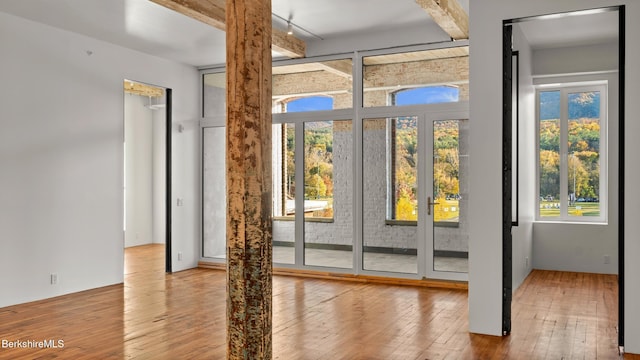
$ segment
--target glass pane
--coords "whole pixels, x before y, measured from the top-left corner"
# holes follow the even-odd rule
[[[353,268],[352,242],[353,236],[352,200],[353,196],[353,177],[352,154],[353,150],[352,121],[330,121],[308,122],[304,124],[304,177],[305,197],[304,203],[305,221],[305,264],[309,265],[348,268]]]
[[[392,105],[402,106],[404,105],[427,104],[457,102],[459,99],[460,88],[453,86],[430,86],[428,87],[422,87],[409,89],[405,89],[392,93]]]
[[[547,91],[539,93],[539,182],[540,186],[539,190],[540,200],[539,215],[541,218],[560,217],[560,124],[560,91]]]
[[[449,102],[456,102],[462,100],[468,100],[469,89],[468,82],[469,76],[468,47],[452,48],[373,56],[363,58],[363,101],[364,107],[399,105],[426,104]]]
[[[433,122],[433,192],[435,201],[433,207],[433,252],[434,256],[433,271],[468,272],[468,177],[469,164],[468,151],[468,120],[443,120]]]
[[[389,160],[389,180],[390,190],[387,195],[388,195],[387,203],[390,204],[387,219],[392,220],[417,221],[418,214],[417,187],[417,122],[415,117],[401,117],[397,118],[389,119],[389,138],[391,151],[388,154]]]
[[[225,148],[226,144],[225,139],[225,127],[203,128],[203,257],[226,259],[226,181]]]
[[[572,217],[593,216],[600,216],[599,190],[600,186],[599,178],[600,168],[600,92],[580,92],[568,94],[568,178],[568,186],[569,200],[568,215]]]
[[[225,116],[226,112],[226,73],[213,73],[211,74],[205,74],[203,78],[203,117]]]
[[[417,130],[417,116],[391,119],[384,118],[376,119],[365,119],[363,125],[363,269],[370,270],[410,273],[417,273],[417,222],[418,218],[416,169],[417,165]]]
[[[352,59],[340,59],[327,61],[278,66],[273,67],[273,113],[314,111],[353,108],[352,81]]]
[[[295,264],[295,253],[294,249],[295,237],[295,161],[294,157],[295,149],[295,124],[275,124],[272,126],[273,134],[272,140],[273,156],[272,170],[273,182],[273,263]]]

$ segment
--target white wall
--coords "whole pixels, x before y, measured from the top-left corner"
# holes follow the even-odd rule
[[[166,209],[165,194],[166,190],[165,139],[165,117],[166,112],[164,108],[152,109],[148,107],[150,101],[154,104],[164,104],[164,97],[155,98],[151,100],[144,96],[129,94],[125,94],[125,170],[126,195],[125,202],[126,212],[125,247],[129,247],[155,243],[165,243]]]
[[[531,272],[533,261],[533,231],[534,209],[536,156],[535,151],[535,133],[536,129],[534,120],[535,106],[534,100],[535,96],[532,75],[532,51],[524,36],[516,25],[513,32],[514,44],[514,50],[519,52],[518,58],[519,68],[519,105],[518,134],[519,140],[518,165],[518,184],[518,226],[512,228],[513,259],[512,257],[512,288],[514,293]]]
[[[501,247],[501,214],[484,211],[487,207],[500,209],[501,197],[500,181],[501,125],[501,62],[502,20],[557,12],[625,4],[627,20],[640,17],[640,3],[634,1],[576,0],[557,1],[551,0],[530,1],[520,0],[488,0],[481,2],[470,2],[470,31],[472,35],[470,67],[471,77],[470,109],[472,118],[471,154],[471,178],[475,180],[471,185],[471,220],[469,294],[469,328],[471,332],[501,335],[501,291],[500,287],[502,254]],[[640,152],[640,142],[634,140],[634,135],[640,133],[640,122],[632,121],[631,115],[640,113],[640,66],[640,45],[632,35],[640,33],[640,22],[626,21],[626,61],[626,146],[625,181],[628,185],[625,190],[625,304],[625,321],[626,351],[640,354],[640,307],[633,306],[640,302],[640,284],[634,275],[640,274],[640,262],[636,261],[640,253],[640,242],[636,240],[640,230],[640,222],[633,220],[640,216],[640,210],[636,205],[640,200],[640,188],[631,186],[640,175],[640,165],[632,155]]]
[[[152,242],[164,244],[166,237],[166,141],[165,137],[166,133],[166,109],[162,108],[152,111],[152,203],[153,211],[152,220]],[[163,97],[157,101],[161,104],[166,104],[166,99]]]
[[[173,226],[174,270],[196,266],[197,223],[196,180],[198,138],[195,129],[198,117],[199,76],[195,69],[89,38],[0,13],[0,78],[5,85],[0,88],[0,169],[0,237],[2,244],[0,255],[0,273],[12,275],[0,277],[0,307],[123,282],[123,140],[124,124],[123,79],[128,78],[174,89],[174,121],[186,124],[188,129],[174,139],[174,161],[181,164],[174,168],[174,192],[185,198],[185,207],[174,208],[175,219]],[[50,285],[49,274],[56,272],[59,277],[58,285]],[[184,261],[177,262],[177,251],[184,252]],[[193,220],[184,221],[185,216]]]
[[[533,75],[563,74],[584,73],[601,71],[616,70],[618,67],[618,43],[612,43],[610,44],[600,44],[585,46],[579,46],[562,48],[540,49],[533,52]]]
[[[125,113],[124,117],[125,125],[125,188],[125,215],[126,219],[125,238],[125,247],[135,246],[152,243],[153,221],[152,215],[153,201],[153,196],[152,131],[153,127],[152,120],[152,110],[146,107],[149,98],[131,94],[124,94],[124,101]]]

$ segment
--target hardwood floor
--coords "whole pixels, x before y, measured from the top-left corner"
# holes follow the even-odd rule
[[[504,338],[469,334],[467,322],[467,291],[455,289],[441,289],[275,276],[273,295],[273,359],[293,359],[543,359],[618,359],[616,341],[617,291],[616,276],[544,271],[534,271],[514,296],[512,334]],[[132,247],[126,251],[125,284],[112,286],[0,309],[0,340],[64,340],[64,347],[42,349],[0,348],[0,359],[223,359],[225,355],[225,273],[216,270],[194,269],[167,275],[163,273],[163,246]],[[640,359],[627,355],[624,359]]]

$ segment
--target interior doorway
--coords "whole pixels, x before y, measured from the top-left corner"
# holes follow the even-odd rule
[[[624,193],[624,135],[624,94],[624,6],[610,7],[506,20],[503,29],[503,170],[503,213],[512,216],[503,216],[503,333],[510,333],[510,309],[513,253],[511,234],[518,225],[518,209],[518,199],[533,207],[533,267],[538,269],[617,274],[619,279],[619,346],[624,345],[624,198],[615,195]],[[518,176],[518,166],[523,154],[533,154],[535,167],[534,176]],[[591,143],[582,138],[587,127],[592,135]],[[523,184],[527,192],[513,193]]]
[[[166,174],[170,174],[170,141],[167,141],[171,122],[170,115],[171,90],[126,79],[124,79],[124,183],[123,195],[124,199],[124,213],[123,224],[125,248],[151,244],[161,244],[165,246],[165,254],[170,254],[171,245],[170,228],[170,177]],[[171,272],[170,256],[166,255],[166,272]]]

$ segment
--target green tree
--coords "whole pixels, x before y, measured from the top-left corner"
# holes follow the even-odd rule
[[[327,191],[326,185],[322,178],[317,174],[309,176],[306,182],[305,192],[305,198],[314,199],[326,196],[326,189]]]
[[[417,220],[417,211],[416,207],[414,203],[410,198],[409,194],[403,191],[400,195],[396,203],[396,220]]]
[[[551,196],[555,199],[559,198],[560,185],[559,161],[560,163],[559,153],[555,151],[545,150],[540,150],[540,195],[545,197],[547,196]]]

